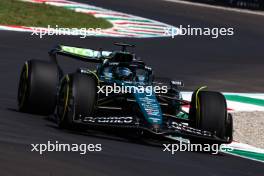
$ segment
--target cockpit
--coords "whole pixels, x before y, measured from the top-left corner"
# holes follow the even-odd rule
[[[110,80],[112,79],[116,80],[133,82],[144,83],[148,81],[149,81],[149,71],[145,69],[141,68],[138,68],[134,67],[134,68],[123,66],[114,66],[108,65],[110,66],[107,66],[103,69],[102,74],[105,80],[106,79]]]

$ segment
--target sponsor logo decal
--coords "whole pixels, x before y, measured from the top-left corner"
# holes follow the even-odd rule
[[[133,122],[133,117],[85,117],[84,120],[85,122],[96,123],[106,123],[121,124],[129,124]]]

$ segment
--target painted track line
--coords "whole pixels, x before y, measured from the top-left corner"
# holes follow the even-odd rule
[[[248,159],[259,162],[264,163],[264,149],[259,148],[246,144],[244,144],[239,142],[233,141],[232,143],[227,145],[228,146],[234,149],[231,151],[223,151],[221,152],[225,153],[239,157],[243,158]]]
[[[200,3],[198,2],[192,2],[180,0],[162,0],[164,1],[176,3],[181,4],[194,6],[207,8],[221,10],[231,12],[241,13],[246,14],[253,15],[264,16],[264,12],[260,11],[256,11],[244,9],[241,9],[229,7],[224,7],[212,5]]]
[[[228,93],[223,92],[224,96],[226,97],[228,110],[232,112],[247,111],[245,112],[260,111],[264,111],[264,94],[262,93],[232,93],[228,92]],[[184,100],[191,101],[192,92],[182,92],[182,96]],[[183,110],[189,111],[189,107],[184,107],[185,109]]]

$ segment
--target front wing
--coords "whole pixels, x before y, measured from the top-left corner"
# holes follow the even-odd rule
[[[84,119],[82,120],[75,120],[75,123],[81,125],[99,127],[109,129],[120,129],[139,130],[148,135],[154,137],[165,138],[173,140],[177,140],[179,138],[183,138],[189,140],[193,140],[202,142],[215,143],[229,143],[229,141],[222,139],[218,137],[214,134],[210,132],[190,127],[186,124],[173,121],[168,124],[167,122],[166,127],[162,128],[151,128],[145,125],[138,122],[137,118],[131,117],[95,117],[97,118],[90,117],[86,117],[81,119]]]

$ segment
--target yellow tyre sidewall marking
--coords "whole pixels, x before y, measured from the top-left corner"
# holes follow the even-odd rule
[[[196,92],[196,96],[195,94],[196,99],[195,97],[196,101],[195,103],[196,105],[196,125],[198,126],[200,122],[201,118],[200,119],[201,113],[200,100],[198,95],[200,91],[206,88],[207,88],[207,86],[204,86],[200,87]]]
[[[66,87],[67,85],[66,92],[66,97],[63,98],[65,99],[64,101],[65,103],[64,102],[64,107],[62,119],[62,121],[65,117],[67,110],[69,99],[69,90],[70,92],[69,83],[69,77],[67,74],[65,78],[66,80]]]

